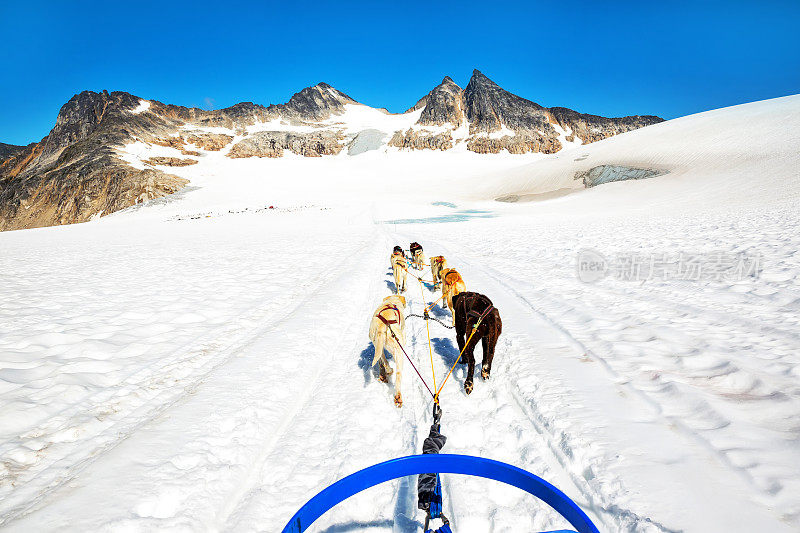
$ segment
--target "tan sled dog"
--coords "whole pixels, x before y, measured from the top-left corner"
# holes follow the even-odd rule
[[[430,264],[434,285],[435,290],[440,288],[442,284],[441,272],[448,268],[446,260],[443,256],[434,256],[430,258]]]
[[[369,330],[369,337],[375,347],[375,354],[372,362],[372,366],[379,362],[380,366],[380,381],[388,382],[388,375],[394,373],[385,357],[384,348],[392,354],[396,366],[394,403],[398,407],[402,407],[401,385],[404,360],[404,355],[398,342],[405,344],[404,328],[405,324],[404,314],[406,303],[405,296],[393,295],[385,298],[372,317]]]
[[[465,291],[466,289],[464,281],[460,274],[454,268],[450,268],[441,271],[440,274],[442,281],[442,292],[443,298],[451,312],[453,319],[453,324],[455,324],[455,315],[453,311],[453,305],[452,301],[453,297]]]
[[[416,269],[422,270],[425,265],[425,256],[422,250],[419,250],[414,253],[413,258],[413,263]]]
[[[390,262],[393,273],[395,284],[395,293],[399,294],[406,291],[406,285],[407,273],[406,260],[403,254],[395,252],[390,258]]]

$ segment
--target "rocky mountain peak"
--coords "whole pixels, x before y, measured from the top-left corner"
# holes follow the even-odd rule
[[[326,83],[322,82],[310,87],[308,87],[293,95],[285,107],[287,109],[298,114],[304,119],[323,120],[329,118],[331,114],[338,114],[344,111],[344,104],[352,104],[357,102],[349,96]]]
[[[424,108],[420,117],[417,123],[424,125],[440,125],[448,123],[458,126],[463,123],[464,117],[462,99],[462,89],[447,75],[439,85],[434,88],[424,99]]]
[[[43,141],[42,156],[45,158],[58,152],[63,148],[85,139],[94,131],[109,112],[125,108],[132,108],[138,105],[139,99],[126,92],[116,92],[110,93],[106,90],[96,92],[87,90],[73,96],[60,110],[57,117],[55,126]]]
[[[490,132],[498,130],[504,125],[515,131],[526,130],[542,130],[548,123],[546,116],[546,109],[533,102],[513,94],[503,89],[476,68],[464,92],[464,105],[466,114],[470,122],[470,132]]]
[[[461,88],[448,76],[445,76],[442,81],[439,85],[439,87],[444,86],[451,86],[457,88],[460,92]]]

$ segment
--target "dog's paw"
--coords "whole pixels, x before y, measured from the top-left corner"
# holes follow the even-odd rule
[[[473,382],[471,381],[467,381],[466,383],[465,381],[464,387],[466,394],[469,395],[473,390]]]
[[[481,375],[484,380],[488,380],[490,376],[490,373],[488,369],[484,368],[481,371]]]
[[[396,406],[396,407],[401,408],[403,404],[403,402],[402,397],[400,393],[397,393],[394,397],[394,402]]]
[[[381,373],[378,378],[380,382],[385,383],[389,382],[388,381],[387,375],[385,373]]]

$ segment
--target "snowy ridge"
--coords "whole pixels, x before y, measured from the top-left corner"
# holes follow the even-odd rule
[[[769,203],[797,197],[800,137],[796,126],[800,121],[800,95],[796,95],[705,112],[660,123],[588,145],[565,150],[540,163],[526,165],[498,175],[491,183],[477,191],[473,198],[496,198],[511,195],[536,199],[535,195],[563,189],[582,190],[583,184],[573,178],[575,174],[603,164],[624,165],[669,171],[668,177],[626,185],[626,191],[635,190],[638,195],[651,197],[641,208],[673,205],[679,208],[692,205],[705,205],[710,197],[721,206],[743,206],[757,202]],[[627,207],[628,195],[612,185],[591,193],[604,195],[604,202],[589,200],[585,206],[590,209],[617,207]],[[691,188],[692,195],[687,196],[687,187]]]

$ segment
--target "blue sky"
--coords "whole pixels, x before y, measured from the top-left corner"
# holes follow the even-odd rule
[[[282,103],[301,88],[324,80],[365,104],[403,112],[447,75],[464,87],[475,67],[506,89],[546,106],[562,106],[600,115],[656,114],[669,119],[709,109],[800,92],[800,1],[772,2],[502,2],[298,2],[146,2],[13,2],[2,0],[0,10],[0,142],[23,144],[39,140],[51,130],[60,107],[74,94],[84,90],[124,90],[145,98],[182,105],[220,108],[239,102]]]

